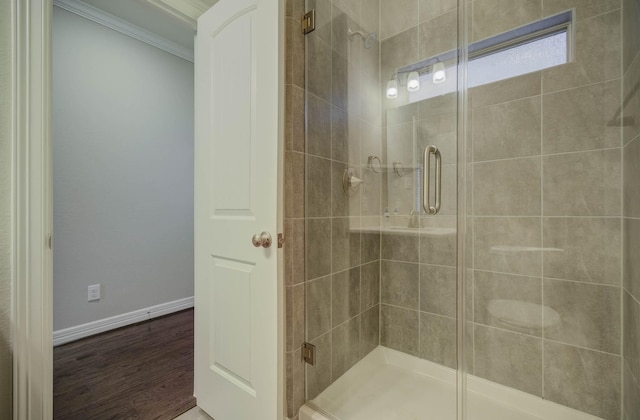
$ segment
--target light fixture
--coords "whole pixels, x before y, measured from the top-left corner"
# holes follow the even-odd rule
[[[387,84],[386,96],[390,99],[393,99],[398,97],[398,81],[396,75],[394,74]]]
[[[410,92],[414,92],[419,90],[420,89],[420,85],[419,74],[417,71],[412,71],[408,74],[407,85],[407,90]]]
[[[443,63],[438,61],[438,62],[433,65],[433,70],[432,75],[433,79],[433,83],[436,84],[442,83],[446,81],[446,72],[445,67]]]

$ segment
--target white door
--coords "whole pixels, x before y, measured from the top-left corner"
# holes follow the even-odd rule
[[[216,420],[274,420],[282,415],[279,394],[280,367],[279,294],[277,272],[278,160],[280,61],[279,44],[280,0],[221,0],[198,19],[195,59],[196,142],[195,175],[195,394],[198,405]],[[251,236],[264,231],[271,234],[274,242],[270,248],[254,247]]]

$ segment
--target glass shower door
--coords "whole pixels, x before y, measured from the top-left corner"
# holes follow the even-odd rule
[[[305,365],[306,405],[332,419],[429,419],[450,420],[456,419],[457,377],[456,223],[457,205],[457,7],[454,3],[427,10],[416,1],[399,8],[396,2],[380,0],[307,0],[306,11],[315,10],[315,30],[305,35],[305,88],[306,132],[304,149],[305,239],[305,352],[315,360]],[[432,151],[425,166],[425,149],[430,146]],[[439,210],[425,212],[424,203]]]
[[[293,144],[297,173],[304,173],[304,204],[295,222],[304,233],[304,280],[293,299],[304,302],[303,316],[293,321],[304,325],[305,353],[315,362],[304,364],[304,390],[295,389],[313,410],[338,419],[580,419],[620,419],[623,393],[622,366],[633,374],[635,355],[623,363],[622,304],[636,305],[622,284],[623,238],[630,235],[623,213],[622,157],[628,152],[622,141],[632,120],[623,117],[627,105],[621,93],[635,94],[623,72],[635,69],[622,58],[621,37],[625,12],[618,2],[476,0],[472,1],[307,0],[306,11],[315,9],[315,30],[305,36],[305,88],[297,90],[292,102],[305,107],[305,144]]]
[[[538,1],[520,2],[477,0],[465,15],[468,54],[465,159],[460,186],[467,203],[464,208],[465,341],[467,398],[464,412],[467,419],[585,419],[589,418],[620,419],[621,383],[621,129],[618,117],[621,107],[620,32],[621,16],[619,3],[599,2],[596,8],[579,1],[546,2]],[[484,395],[499,403],[489,405]]]

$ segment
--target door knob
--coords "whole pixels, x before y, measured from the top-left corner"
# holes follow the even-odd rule
[[[268,248],[271,246],[272,242],[272,238],[270,234],[270,233],[266,232],[258,233],[254,234],[252,238],[252,242],[255,247],[259,247]]]

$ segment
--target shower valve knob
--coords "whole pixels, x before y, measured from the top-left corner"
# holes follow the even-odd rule
[[[272,238],[271,236],[268,232],[264,231],[266,232],[258,233],[254,234],[252,238],[252,243],[255,247],[259,247],[268,248],[270,247],[272,243]]]

